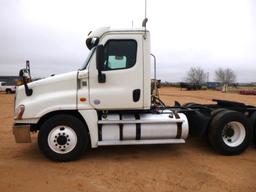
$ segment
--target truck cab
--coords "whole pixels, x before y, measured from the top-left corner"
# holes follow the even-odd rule
[[[78,98],[86,95],[87,93],[90,98],[88,101],[90,106],[95,109],[100,110],[114,110],[119,109],[123,110],[140,109],[149,109],[150,107],[150,60],[150,39],[149,32],[142,29],[124,30],[112,30],[108,28],[101,28],[90,34],[87,40],[88,47],[91,48],[91,52],[90,57],[78,74],[79,83]],[[88,103],[78,102],[78,108],[84,108]],[[96,54],[96,45],[99,52],[99,45],[102,46],[101,53]],[[100,63],[97,67],[97,58]],[[142,38],[146,34],[148,38]]]

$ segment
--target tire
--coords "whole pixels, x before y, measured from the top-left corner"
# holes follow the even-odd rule
[[[89,146],[89,136],[87,128],[81,120],[74,116],[61,114],[62,115],[56,115],[45,121],[40,128],[38,138],[38,144],[40,149],[45,156],[50,159],[54,161],[59,161],[64,162],[74,160],[80,157]]]
[[[210,113],[210,108],[209,108],[204,105],[196,103],[190,102],[192,103],[186,103],[182,105],[182,107],[187,108],[199,108],[208,110]]]
[[[256,112],[255,112],[250,116],[250,120],[252,124],[253,128],[253,141],[256,146]]]
[[[209,122],[208,123],[208,128],[210,126],[215,116],[219,113],[228,110],[223,108],[219,108],[217,109],[216,109],[212,111],[211,112],[210,116],[211,114],[211,118]],[[208,136],[207,139],[208,144],[211,145],[211,143],[209,137],[209,128],[207,131]]]
[[[11,90],[10,89],[6,89],[6,94],[11,94]]]
[[[215,116],[219,113],[226,110],[227,109],[222,108],[218,108],[218,109],[213,110],[211,113],[212,118],[214,118],[214,116]]]
[[[188,107],[188,108],[192,106],[195,106],[196,104],[197,103],[190,102],[188,103],[186,103],[181,106],[184,107]]]
[[[218,152],[224,155],[237,155],[241,153],[247,148],[250,143],[252,136],[252,128],[251,124],[249,120],[246,116],[241,113],[234,111],[226,110],[228,111],[223,111],[218,113],[212,120],[209,126],[208,135],[209,141],[213,148]]]

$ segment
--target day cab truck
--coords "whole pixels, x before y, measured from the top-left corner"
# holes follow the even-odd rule
[[[159,98],[156,90],[151,91],[151,70],[150,33],[146,28],[121,30],[104,27],[91,32],[86,40],[86,44],[90,52],[82,67],[76,71],[53,76],[33,82],[29,82],[30,77],[28,69],[21,69],[20,74],[23,84],[17,87],[15,101],[15,111],[13,131],[17,143],[31,142],[30,132],[38,132],[38,145],[43,154],[51,160],[60,161],[68,161],[76,159],[86,150],[103,146],[122,145],[157,144],[176,144],[184,143],[188,136],[195,135],[207,137],[213,148],[218,152],[225,155],[236,155],[242,153],[248,146],[252,140],[256,116],[256,108],[242,103],[219,100],[215,100],[214,104],[207,105],[192,103],[181,105],[177,102],[172,106],[166,106]]]

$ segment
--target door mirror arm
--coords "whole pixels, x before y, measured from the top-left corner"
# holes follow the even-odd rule
[[[101,83],[105,83],[106,81],[106,74],[105,74],[100,71],[98,73],[98,82]]]

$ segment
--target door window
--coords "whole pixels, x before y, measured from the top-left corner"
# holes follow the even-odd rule
[[[110,70],[125,69],[130,68],[134,66],[136,62],[137,50],[137,42],[134,40],[108,40],[106,44],[104,49],[105,55],[104,69],[105,71]]]

